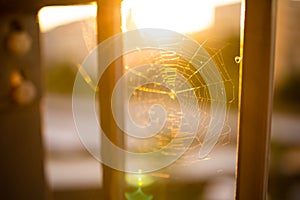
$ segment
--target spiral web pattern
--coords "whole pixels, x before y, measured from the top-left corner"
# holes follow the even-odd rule
[[[155,83],[139,86],[134,92],[131,97],[129,105],[130,113],[133,121],[143,125],[149,123],[148,113],[150,106],[159,103],[166,109],[167,116],[166,123],[163,129],[149,140],[145,140],[132,137],[128,138],[129,142],[128,149],[136,147],[135,151],[144,152],[153,151],[153,149],[159,149],[164,147],[175,138],[176,143],[164,149],[163,153],[167,155],[172,155],[173,151],[168,151],[171,149],[181,148],[181,141],[188,138],[188,134],[183,137],[177,138],[173,135],[179,132],[178,126],[182,116],[179,103],[176,94],[187,95],[187,92],[193,91],[197,98],[197,102],[194,102],[201,111],[201,115],[196,121],[200,120],[198,132],[194,139],[201,142],[200,138],[207,130],[207,121],[209,118],[210,104],[207,100],[209,95],[208,89],[204,81],[199,73],[195,73],[196,69],[187,61],[177,54],[171,52],[159,50],[143,50],[126,55],[123,57],[126,71],[130,71],[138,77],[131,82],[127,82],[129,87],[131,87],[139,81],[139,78],[145,78],[146,74],[148,79],[153,79],[159,74],[164,77],[164,81],[171,85],[179,87],[180,84],[176,75],[175,72],[177,72],[183,76],[185,81],[190,82],[190,88],[181,90],[179,89],[173,91],[159,83]],[[135,66],[139,66],[142,65],[148,65],[148,73],[139,73],[135,70]],[[168,68],[157,69],[154,65],[167,66]],[[187,96],[186,101],[191,100]]]
[[[73,95],[73,109],[74,117],[80,138],[91,154],[106,165],[119,170],[129,172],[148,172],[157,170],[167,166],[180,158],[187,150],[200,149],[197,158],[203,159],[207,156],[219,139],[223,129],[226,118],[227,101],[223,77],[215,63],[215,59],[219,54],[219,50],[211,55],[200,45],[186,36],[170,31],[158,29],[142,29],[121,34],[109,39],[98,46],[86,59],[79,70],[74,86]],[[126,150],[120,148],[111,143],[99,126],[95,110],[95,88],[91,89],[91,83],[97,83],[108,66],[121,55],[123,57],[125,73],[116,85],[112,97],[112,112],[115,120],[121,130],[123,130],[129,145]],[[80,124],[81,118],[80,113],[77,109],[79,91],[83,88],[88,91],[90,104],[87,108],[91,114],[91,119],[95,127],[90,127],[88,131]],[[90,138],[97,140],[101,139],[104,146],[105,152],[99,152],[100,147],[96,150],[89,145]],[[109,47],[124,41],[124,47],[113,51]],[[122,155],[120,160],[109,159],[115,155]],[[120,101],[118,94],[123,92],[125,91],[124,99]],[[119,162],[126,162],[125,167],[120,167]],[[125,110],[125,115],[118,114],[120,110]],[[102,155],[107,153],[111,155]]]

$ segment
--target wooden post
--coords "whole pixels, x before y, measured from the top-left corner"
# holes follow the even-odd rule
[[[245,9],[244,49],[240,75],[240,80],[239,127],[238,150],[237,182],[236,193],[236,199],[243,200],[262,200],[266,199],[268,178],[269,152],[270,132],[273,90],[273,63],[274,59],[275,7],[274,1],[270,0],[246,0]]]
[[[100,115],[100,120],[101,126],[104,131],[107,135],[110,140],[115,144],[120,147],[124,147],[123,140],[123,134],[121,130],[117,128],[116,124],[112,115],[111,106],[111,100],[112,92],[116,82],[122,75],[122,59],[120,58],[109,67],[102,77],[99,84]],[[99,0],[98,3],[98,40],[100,44],[103,41],[116,34],[121,32],[121,0]],[[111,200],[124,199],[123,183],[124,173],[103,165],[103,190],[104,194],[103,199],[107,200]],[[121,48],[123,44],[118,44],[117,48]],[[108,154],[111,152],[100,151]],[[116,48],[116,46],[112,46],[111,48]]]

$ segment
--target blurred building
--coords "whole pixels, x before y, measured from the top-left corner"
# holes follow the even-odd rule
[[[278,0],[277,3],[277,14],[276,41],[275,70],[276,86],[281,84],[293,74],[299,74],[300,72],[300,25],[299,21],[300,17],[300,1],[294,0]]]

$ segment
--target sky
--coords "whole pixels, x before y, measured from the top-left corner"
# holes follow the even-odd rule
[[[153,28],[165,28],[180,32],[192,32],[201,30],[207,28],[213,23],[214,17],[214,8],[217,6],[241,2],[241,0],[196,0],[123,0],[122,7],[123,19],[123,30],[126,30],[124,23],[129,21],[125,19],[130,11],[131,19],[138,28],[152,27]],[[42,8],[39,12],[38,16],[40,24],[40,28],[42,32],[46,32],[56,27],[76,21],[92,17],[96,18],[97,10],[96,2],[91,4],[76,6],[49,6]],[[168,15],[165,14],[167,10]]]

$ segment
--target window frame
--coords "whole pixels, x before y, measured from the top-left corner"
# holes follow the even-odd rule
[[[255,0],[247,0],[243,2],[245,7],[244,31],[242,35],[242,47],[241,49],[243,57],[240,70],[239,105],[238,149],[237,170],[236,193],[236,199],[249,200],[261,200],[267,198],[270,144],[271,114],[273,102],[273,90],[274,58],[275,44],[276,0],[265,0],[261,1]]]

